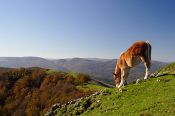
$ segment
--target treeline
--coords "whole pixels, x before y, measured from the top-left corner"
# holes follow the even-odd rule
[[[92,93],[92,91],[83,91],[76,88],[77,85],[81,85],[87,83],[90,79],[88,75],[80,74],[79,74],[75,77],[72,75],[68,73],[62,72],[58,72],[50,74],[46,73],[49,71],[47,69],[35,68],[30,68],[28,69],[23,68],[19,69],[13,69],[6,71],[0,71],[0,115],[4,115],[9,116],[9,115],[20,116],[33,116],[42,115],[54,104],[59,102],[60,103],[65,103],[73,99],[75,99]]]

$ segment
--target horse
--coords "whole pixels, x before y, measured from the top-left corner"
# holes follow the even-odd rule
[[[116,64],[114,74],[113,72],[115,83],[117,88],[119,88],[124,85],[125,82],[127,85],[127,78],[129,74],[130,69],[136,66],[142,62],[143,62],[146,70],[145,71],[145,75],[144,79],[147,79],[149,77],[151,64],[151,52],[152,48],[149,42],[147,41],[138,41],[136,42],[124,52],[120,54],[120,57]]]

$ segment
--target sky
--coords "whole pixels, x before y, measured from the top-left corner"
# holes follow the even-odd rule
[[[34,56],[46,58],[72,58],[76,57],[85,58],[101,58],[114,59],[119,57],[120,53],[124,51],[135,42],[139,40],[143,41],[148,40],[152,46],[152,59],[167,62],[175,61],[175,1],[173,0],[0,0],[0,57],[5,57],[9,56],[13,57]]]

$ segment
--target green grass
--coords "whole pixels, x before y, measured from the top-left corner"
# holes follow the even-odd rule
[[[74,76],[72,77],[77,78],[78,74],[77,72],[73,71],[72,71],[67,74]]]
[[[158,72],[163,72],[173,70],[173,71],[168,74],[175,74],[175,62],[173,63],[172,63],[157,71]]]
[[[88,82],[87,84],[77,86],[77,89],[85,91],[90,91],[88,90],[93,91],[102,90],[106,88],[103,86],[98,85],[92,82]]]
[[[60,72],[61,71],[50,69],[46,71],[46,74],[51,75],[53,75]]]
[[[96,85],[92,83],[86,84],[88,85],[81,86],[81,89],[100,90],[104,90],[111,94],[109,94],[105,95],[101,94],[90,100],[94,100],[93,101],[88,108],[80,108],[85,106],[87,101],[86,100],[82,102],[81,101],[80,107],[78,107],[74,108],[72,105],[68,105],[66,109],[63,109],[65,110],[70,110],[73,115],[74,113],[72,112],[76,112],[82,109],[86,110],[80,115],[85,116],[174,116],[175,114],[175,76],[173,75],[167,75],[169,76],[164,76],[156,78],[151,78],[147,80],[143,81],[136,85],[135,83],[130,84],[122,88],[122,92],[115,88],[107,88]],[[61,110],[57,109],[57,112],[61,115],[63,115]],[[97,101],[101,101],[98,104]]]
[[[64,72],[57,70],[50,69],[46,71],[46,74],[51,75],[53,75],[57,73],[64,73]],[[77,78],[77,77],[79,73],[72,71],[71,71],[67,73],[67,75],[71,75],[75,78]]]
[[[88,110],[84,113],[81,115],[86,116],[92,115],[99,116],[104,116],[108,115],[113,116],[119,115],[117,116],[137,116],[141,115],[146,116],[153,115],[160,116],[175,115],[175,76],[171,75],[166,76],[157,78],[152,78],[148,80],[140,82],[137,86],[136,84],[131,84],[127,86],[123,89],[123,92],[119,92],[118,89],[108,89],[113,94],[105,96],[99,95],[97,99],[101,99],[101,105],[93,110]]]
[[[118,91],[120,90],[116,88],[107,88],[97,85],[96,84],[91,82],[85,85],[81,86],[77,86],[78,89],[87,90],[104,90],[111,94],[104,95],[106,94],[102,94],[95,96],[97,97],[90,99],[93,101],[88,108],[85,109],[81,115],[84,116],[175,116],[175,75],[169,74],[169,75],[157,77],[158,78],[150,78],[147,80],[140,81],[138,84],[132,83],[122,88],[122,91]],[[169,70],[170,70],[175,68],[175,63],[173,63],[158,71],[161,72]],[[70,111],[73,115],[74,113],[72,112],[76,112],[87,102],[82,102],[78,110],[74,109],[74,107],[71,109],[72,108],[68,108],[73,106],[70,105],[68,106],[67,110],[72,109]],[[58,109],[57,108],[57,112],[63,112]],[[99,102],[97,104],[97,101],[101,101]]]

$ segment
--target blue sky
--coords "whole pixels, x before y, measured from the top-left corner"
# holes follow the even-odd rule
[[[102,0],[0,0],[0,56],[37,56],[47,58],[71,58],[75,57],[92,58],[118,58],[121,52],[125,50],[137,40],[149,40],[153,48],[152,55],[152,59],[163,61],[175,61],[175,1],[173,0]]]

